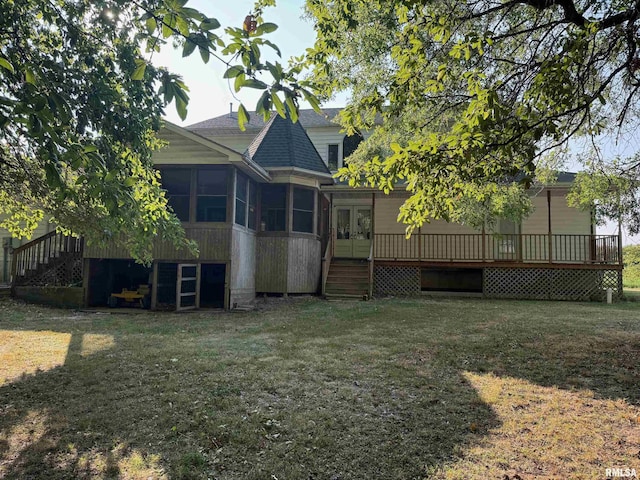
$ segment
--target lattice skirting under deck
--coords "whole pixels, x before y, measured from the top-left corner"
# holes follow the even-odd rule
[[[416,295],[420,293],[421,289],[421,278],[420,267],[402,266],[383,266],[374,266],[374,293],[377,295]]]
[[[520,268],[497,268],[485,267],[483,277],[483,293],[485,297],[492,298],[566,300],[583,301],[595,300],[601,301],[605,298],[607,287],[612,289],[614,298],[620,298],[622,294],[622,272],[615,269],[604,270],[582,269]],[[421,291],[421,267],[382,265],[376,265],[374,269],[374,294],[379,295],[418,295]]]
[[[492,298],[541,299],[560,300],[601,300],[605,298],[607,288],[611,288],[615,299],[622,296],[622,281],[621,270],[561,269],[525,268],[484,268],[483,288],[484,296]]]

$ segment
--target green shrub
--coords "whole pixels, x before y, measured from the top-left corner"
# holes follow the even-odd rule
[[[623,278],[623,286],[627,288],[640,288],[640,245],[630,245],[623,248],[623,261],[624,265]]]
[[[625,267],[625,269],[623,272],[623,283],[624,287],[629,288],[640,288],[640,265],[632,265],[634,266]]]

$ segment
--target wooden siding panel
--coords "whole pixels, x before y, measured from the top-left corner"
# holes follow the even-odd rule
[[[552,234],[572,234],[587,235],[591,233],[591,217],[590,212],[581,210],[568,206],[566,197],[561,197],[551,196]]]
[[[552,234],[563,234],[586,235],[591,234],[591,217],[590,212],[577,209],[569,206],[565,196],[554,194],[551,198],[551,208],[552,230]],[[544,190],[532,199],[534,207],[534,212],[522,222],[522,233],[532,234],[535,233],[548,233],[548,212],[546,190]]]
[[[228,163],[228,156],[224,153],[213,150],[190,139],[184,137],[173,132],[163,130],[161,135],[162,139],[169,142],[168,146],[153,153],[153,163],[159,165],[172,164],[178,165],[183,164],[205,164]]]
[[[387,233],[404,234],[407,226],[398,222],[397,219],[400,207],[404,202],[407,197],[399,195],[392,195],[376,194],[374,216],[375,233]]]
[[[579,210],[568,205],[565,196],[555,194],[551,196],[551,226],[553,235],[589,235],[591,231],[591,219],[590,212]],[[589,238],[581,237],[559,236],[552,239],[552,259],[560,261],[585,262],[589,260],[590,251]],[[535,210],[530,216],[523,221],[521,232],[527,234],[546,234],[548,230],[548,208],[546,190],[544,190],[532,199]],[[548,236],[546,244],[534,245],[538,256],[542,256],[548,258]],[[523,248],[526,257],[531,255],[533,247],[525,244]]]
[[[426,224],[421,228],[422,233],[429,234],[476,234],[481,232],[474,229],[468,226],[460,224],[453,223],[449,223],[445,221],[441,220],[432,220],[430,224]]]
[[[521,227],[521,233],[528,234],[546,234],[548,230],[547,200],[545,190],[531,199],[534,209],[530,216],[523,220]]]
[[[318,291],[321,272],[321,241],[311,238],[297,238],[293,237],[288,239],[288,278],[288,293],[315,293]]]
[[[268,293],[286,293],[287,285],[288,240],[288,237],[257,237],[256,250],[256,291]]]
[[[156,240],[153,251],[153,257],[157,260],[173,260],[177,261],[190,260],[198,260],[209,263],[224,262],[228,261],[230,256],[230,228],[227,224],[221,227],[199,228],[185,228],[187,238],[197,241],[200,252],[199,258],[186,251],[178,251],[169,242],[162,240]],[[126,259],[131,257],[125,249],[112,243],[103,247],[96,245],[86,245],[84,252],[84,258]]]
[[[405,233],[406,229],[406,225],[397,221],[400,207],[409,196],[399,194],[391,195],[381,195],[377,194],[375,206],[375,233]],[[471,234],[479,232],[465,225],[451,223],[441,220],[434,220],[422,227],[422,233],[439,234]]]
[[[252,132],[233,135],[211,135],[205,132],[202,132],[205,137],[240,153],[244,152],[257,134],[257,132]],[[200,133],[197,130],[196,133]]]

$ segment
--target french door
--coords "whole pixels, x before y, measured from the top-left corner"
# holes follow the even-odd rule
[[[334,210],[334,256],[341,258],[366,258],[369,256],[372,237],[372,211],[370,206],[336,206]]]

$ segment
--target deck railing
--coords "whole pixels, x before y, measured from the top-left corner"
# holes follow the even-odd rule
[[[404,234],[389,234],[379,233],[374,235],[374,259],[379,260],[461,262],[575,263],[592,264],[621,264],[621,256],[619,252],[619,236],[607,235],[534,234],[414,234],[408,240]]]

